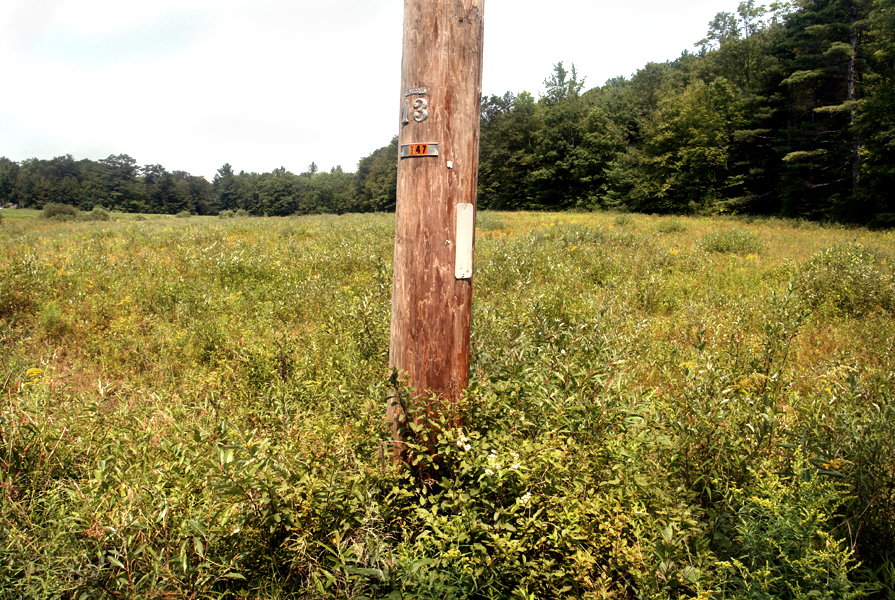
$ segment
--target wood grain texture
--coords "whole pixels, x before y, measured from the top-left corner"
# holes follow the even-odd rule
[[[457,280],[455,274],[456,214],[458,203],[476,204],[476,197],[484,17],[484,0],[405,0],[401,89],[395,103],[396,113],[406,99],[425,98],[429,117],[420,123],[413,120],[400,126],[399,144],[439,143],[439,157],[399,158],[390,353],[389,362],[420,396],[431,393],[440,400],[433,409],[436,413],[451,407],[468,382],[472,279]],[[426,87],[425,95],[404,96],[406,91]],[[392,405],[387,412],[393,423],[398,414]]]

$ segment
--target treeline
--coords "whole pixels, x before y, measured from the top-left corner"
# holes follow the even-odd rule
[[[394,211],[396,194],[397,139],[361,160],[355,173],[346,173],[339,167],[320,173],[313,162],[305,173],[297,175],[280,168],[268,173],[236,172],[228,163],[219,168],[212,181],[181,171],[168,171],[161,165],[138,166],[135,159],[127,155],[111,156],[100,161],[76,160],[68,154],[48,160],[30,159],[18,163],[0,156],[0,206],[13,205],[23,208],[41,208],[49,204],[66,204],[88,212],[95,207],[124,212],[171,214],[190,212],[196,214],[215,214],[225,210],[243,210],[253,215],[281,216],[299,214]]]
[[[620,77],[587,91],[575,70],[556,64],[540,99],[526,92],[485,98],[482,105],[479,176],[479,207],[510,210],[611,209],[665,213],[754,213],[895,227],[895,0],[800,0],[763,7],[747,0],[734,13],[719,13],[709,25],[707,37],[675,61],[648,64],[629,79]],[[202,214],[241,209],[256,215],[390,211],[395,207],[397,140],[361,160],[355,173],[319,173],[313,165],[299,176],[281,169],[265,174],[238,172],[224,164],[212,181],[155,165],[140,167],[126,154],[99,161],[76,161],[70,156],[16,163],[0,157],[0,202],[39,207],[48,202],[62,202],[89,211],[95,204],[114,210],[173,213],[186,210]]]
[[[536,101],[529,93],[495,95],[483,102],[479,189],[479,206],[506,209],[616,208],[659,213],[724,212],[755,213],[895,226],[895,0],[806,0],[764,8],[749,0],[740,4],[736,14],[718,13],[696,51],[664,64],[648,64],[630,79],[618,78],[585,93],[573,67],[570,73],[559,63],[546,83],[546,94]]]

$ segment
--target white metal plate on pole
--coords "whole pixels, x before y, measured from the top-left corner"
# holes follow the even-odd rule
[[[455,265],[455,279],[471,279],[473,270],[473,253],[475,208],[473,204],[467,203],[457,203],[457,211]]]

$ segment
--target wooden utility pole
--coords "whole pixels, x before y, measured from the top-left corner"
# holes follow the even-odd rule
[[[451,410],[468,382],[474,234],[481,94],[484,0],[405,0],[400,99],[395,106],[400,109],[399,155],[391,331],[389,363],[416,393],[414,399],[435,398],[435,405],[429,407],[430,417]],[[402,410],[390,399],[387,413],[399,440],[396,424]]]

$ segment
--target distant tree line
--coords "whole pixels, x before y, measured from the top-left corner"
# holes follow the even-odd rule
[[[0,156],[0,205],[16,205],[22,208],[41,208],[49,204],[65,204],[88,212],[95,207],[124,212],[171,214],[189,212],[202,215],[242,210],[254,215],[281,216],[299,214],[394,211],[396,194],[397,139],[361,160],[355,173],[346,173],[339,167],[320,173],[313,162],[304,173],[296,175],[282,168],[267,173],[237,172],[228,164],[222,166],[211,181],[182,171],[167,171],[161,164],[138,166],[135,159],[127,155],[110,156],[99,161],[75,160],[70,154],[48,160],[30,159],[18,163]]]
[[[617,209],[662,213],[748,213],[895,226],[895,0],[796,0],[764,7],[747,0],[733,13],[719,13],[710,24],[706,38],[673,62],[647,64],[630,78],[618,77],[587,91],[575,68],[556,63],[540,99],[526,92],[485,98],[482,105],[479,174],[479,207],[510,210]],[[281,168],[265,174],[236,172],[226,163],[210,182],[182,171],[167,172],[160,164],[140,167],[127,154],[96,161],[76,161],[70,156],[16,163],[0,157],[0,202],[39,207],[48,202],[68,203],[87,211],[97,204],[112,210],[170,213],[189,211],[202,214],[241,209],[257,216],[395,210],[397,140],[361,160],[355,173],[319,172],[313,164],[298,176]]]

